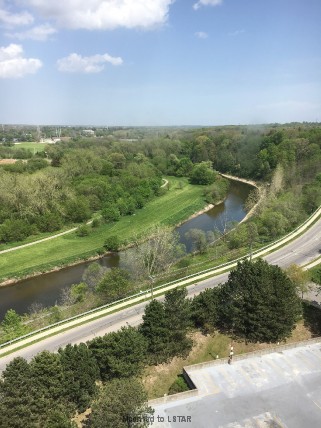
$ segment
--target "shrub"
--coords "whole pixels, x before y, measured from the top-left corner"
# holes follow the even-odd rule
[[[88,236],[90,232],[90,227],[86,224],[82,224],[84,225],[79,226],[76,231],[77,236],[81,237]]]
[[[183,376],[184,375],[178,375],[176,379],[170,387],[168,393],[170,395],[179,393],[190,390],[190,389]]]

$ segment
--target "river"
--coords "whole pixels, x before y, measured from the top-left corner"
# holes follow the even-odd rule
[[[2,320],[5,314],[8,309],[14,309],[21,314],[27,312],[32,304],[36,302],[41,304],[46,307],[51,306],[58,302],[63,288],[71,286],[72,284],[79,283],[85,270],[91,262],[86,262],[74,266],[63,268],[61,270],[20,281],[13,285],[0,288],[0,320]],[[228,195],[224,202],[216,206],[210,210],[184,223],[176,229],[180,235],[181,242],[186,245],[187,251],[191,251],[191,243],[185,237],[185,233],[189,230],[193,228],[201,229],[207,231],[216,229],[223,230],[227,222],[234,221],[240,222],[246,215],[244,204],[249,192],[253,188],[248,185],[240,182],[231,181],[231,184]],[[106,256],[97,261],[102,265],[108,267],[115,267],[121,265],[121,255],[115,254]]]

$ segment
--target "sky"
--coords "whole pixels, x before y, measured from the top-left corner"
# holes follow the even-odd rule
[[[121,126],[157,126],[250,124],[321,121],[321,0],[0,0],[0,122],[4,124]]]

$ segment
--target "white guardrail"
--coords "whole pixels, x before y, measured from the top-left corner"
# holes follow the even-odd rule
[[[249,257],[250,253],[246,255],[228,262],[222,264],[214,268],[210,268],[169,282],[135,294],[108,304],[104,305],[55,323],[51,324],[47,326],[24,335],[1,344],[0,345],[0,349],[6,347],[29,337],[35,336],[39,333],[49,330],[61,325],[84,317],[91,314],[98,313],[103,310],[120,304],[138,297],[141,297],[140,301],[144,299],[152,292],[155,294],[162,289],[175,284],[180,285],[179,283],[186,282],[200,276],[205,277],[219,273],[231,267],[235,266],[237,262]],[[256,258],[272,249],[276,248],[292,239],[304,230],[321,215],[321,205],[307,220],[291,232],[278,240],[254,251],[252,254],[252,258]]]

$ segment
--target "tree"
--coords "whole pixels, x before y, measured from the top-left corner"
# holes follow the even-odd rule
[[[32,404],[33,402],[31,392],[33,381],[31,374],[29,365],[26,360],[20,357],[17,357],[10,362],[2,374],[2,379],[0,382],[0,426],[8,428],[28,428],[34,426],[32,422]]]
[[[185,248],[179,242],[179,236],[177,232],[173,232],[170,227],[157,226],[148,232],[149,240],[143,243],[136,241],[135,249],[129,252],[127,256],[127,262],[130,266],[130,268],[138,277],[149,278],[153,276],[166,271],[174,264],[176,260],[183,256],[185,252]]]
[[[49,414],[46,423],[45,427],[48,428],[77,428],[77,426],[76,422],[70,420],[70,416],[66,415],[66,414],[59,410],[52,410]]]
[[[82,280],[87,284],[90,289],[94,289],[102,279],[105,274],[106,274],[107,268],[102,266],[98,263],[96,262],[92,262],[94,263],[90,263],[84,272],[82,276]]]
[[[185,233],[186,238],[192,240],[193,250],[198,252],[201,254],[207,253],[206,252],[208,248],[208,244],[206,235],[204,231],[199,229],[194,228]]]
[[[130,289],[129,274],[126,270],[119,268],[111,268],[103,277],[97,286],[96,291],[100,293],[104,293],[104,294],[108,299],[110,301],[124,297]]]
[[[3,329],[6,334],[8,338],[12,338],[16,337],[25,333],[25,327],[22,323],[21,316],[14,310],[13,309],[9,309],[6,313],[4,319],[1,324]]]
[[[219,295],[219,288],[215,288],[211,289],[206,289],[198,295],[194,297],[191,303],[191,317],[196,327],[200,327],[206,330],[209,330],[216,326],[218,317],[218,308],[217,310]]]
[[[270,265],[261,259],[253,262],[247,260],[238,263],[237,268],[230,273],[228,281],[221,287],[218,306],[219,318],[219,326],[238,337],[242,337],[249,341],[276,342],[289,337],[302,311],[300,300],[297,295],[295,285],[278,266]]]
[[[193,169],[190,176],[190,180],[192,184],[208,185],[213,183],[215,181],[217,174],[212,168],[212,164],[209,160],[209,162],[202,162],[194,165]]]
[[[147,342],[143,335],[134,328],[129,326],[127,327],[123,327],[116,332],[109,333],[101,337],[96,338],[89,342],[88,341],[88,346],[96,360],[100,371],[100,375],[103,380],[109,380],[115,378],[121,378],[135,376],[139,375],[143,367],[147,351]]]
[[[151,364],[157,364],[167,360],[169,356],[167,352],[169,339],[169,332],[168,323],[165,315],[164,304],[156,300],[152,300],[145,308],[143,319],[143,323],[139,326],[139,330],[143,336],[147,339],[148,345],[147,351],[149,356],[148,359]]]
[[[147,395],[141,382],[134,378],[128,379],[115,379],[109,382],[101,388],[98,398],[92,405],[92,412],[88,424],[90,428],[100,428],[106,425],[106,421],[108,421],[108,426],[115,428],[126,428],[130,427],[141,428],[147,428],[151,423],[154,410],[147,406]]]
[[[311,284],[309,283],[310,277],[310,275],[308,271],[303,270],[303,268],[295,264],[291,264],[285,271],[288,276],[294,284],[297,290],[301,295],[302,299],[304,294],[311,290]]]
[[[108,251],[117,252],[119,251],[120,243],[119,237],[116,235],[111,235],[105,240],[104,244],[104,248]]]
[[[96,391],[96,386],[95,382],[99,377],[99,371],[97,363],[91,351],[83,342],[78,345],[72,345],[68,344],[64,349],[60,348],[59,351],[64,379],[64,391],[69,401],[75,404],[76,408],[79,412],[83,412],[89,405],[92,398]]]
[[[37,421],[41,421],[41,426],[43,426],[49,414],[54,410],[59,410],[63,413],[68,413],[71,411],[71,407],[67,400],[67,395],[64,386],[64,376],[60,356],[59,354],[54,354],[47,351],[43,351],[35,356],[30,363],[30,369],[33,380],[32,391],[34,400],[33,413],[37,415]]]
[[[175,289],[166,293],[165,296],[164,309],[167,326],[169,333],[169,338],[168,351],[170,356],[184,356],[191,349],[192,341],[187,336],[188,329],[191,325],[190,316],[191,315],[190,308],[190,301],[186,299],[187,293],[186,287],[179,289]]]
[[[113,204],[109,204],[109,205],[105,207],[102,211],[102,215],[104,219],[108,222],[118,221],[120,219],[121,215],[119,210],[117,206]]]

